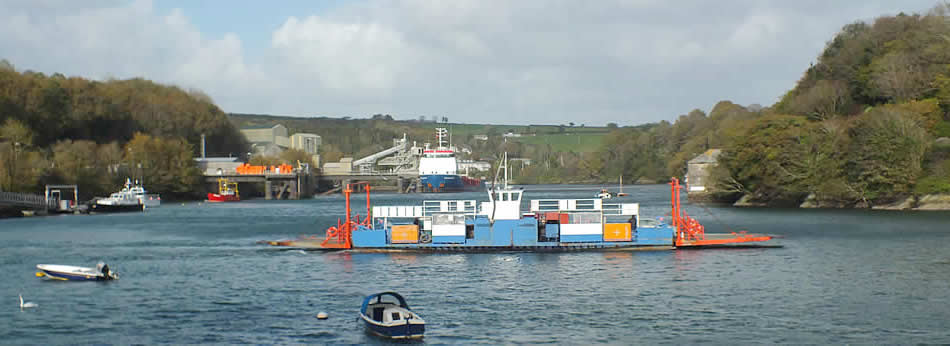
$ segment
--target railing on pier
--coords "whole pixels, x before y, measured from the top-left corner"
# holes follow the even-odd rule
[[[11,192],[0,192],[0,205],[7,205],[27,207],[36,208],[49,209],[53,207],[53,204],[47,202],[46,198],[44,196],[35,194]]]

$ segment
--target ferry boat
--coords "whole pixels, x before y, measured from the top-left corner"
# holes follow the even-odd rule
[[[425,148],[419,163],[420,189],[424,192],[445,192],[476,191],[482,188],[482,183],[480,179],[468,177],[458,173],[458,162],[456,156],[455,148],[446,145],[448,133],[445,128],[436,128],[436,135],[438,147],[434,149]]]
[[[218,178],[218,193],[207,193],[207,202],[233,202],[240,201],[240,197],[238,189],[238,183],[224,178]]]
[[[488,190],[488,201],[464,200],[447,200],[425,201],[420,205],[388,206],[371,206],[368,183],[348,184],[344,190],[347,214],[336,225],[328,229],[322,241],[316,237],[289,240],[265,242],[271,245],[330,250],[355,250],[367,252],[439,252],[540,251],[671,249],[686,247],[716,246],[769,241],[773,236],[746,233],[706,234],[703,226],[681,209],[679,196],[682,188],[674,177],[671,181],[671,219],[668,224],[661,219],[654,220],[641,217],[638,203],[604,203],[604,199],[542,199],[528,201],[529,210],[522,210],[522,200],[526,193],[523,189],[509,186],[506,181]],[[366,217],[353,216],[349,198],[357,185],[366,185]]]
[[[160,196],[156,194],[147,194],[145,189],[136,181],[134,185],[127,177],[123,190],[113,193],[108,198],[99,198],[91,205],[91,211],[96,212],[116,212],[139,211],[160,206],[161,200]]]

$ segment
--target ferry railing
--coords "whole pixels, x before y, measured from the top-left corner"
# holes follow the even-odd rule
[[[562,212],[585,211],[594,211],[603,209],[603,203],[601,199],[539,199],[539,200],[530,200],[530,211],[535,212]]]
[[[423,201],[422,212],[423,217],[431,216],[433,214],[444,214],[448,213],[455,214],[462,214],[474,217],[477,212],[477,204],[475,200],[448,200],[444,201]]]
[[[602,210],[605,215],[625,215],[623,216],[637,215],[639,211],[639,203],[618,203],[616,204],[603,204]]]

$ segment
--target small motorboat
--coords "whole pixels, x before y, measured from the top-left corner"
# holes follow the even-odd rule
[[[360,316],[368,331],[381,336],[395,339],[416,338],[422,338],[425,330],[425,321],[410,309],[404,298],[396,292],[384,292],[367,296],[363,301],[360,312]]]
[[[606,189],[602,189],[598,194],[597,192],[596,198],[605,199],[610,199],[612,198],[612,194]]]
[[[40,271],[36,273],[36,277],[45,277],[58,280],[87,281],[96,281],[113,280],[118,279],[118,274],[110,270],[108,266],[100,262],[96,268],[81,267],[75,266],[48,264],[40,264],[36,267]]]

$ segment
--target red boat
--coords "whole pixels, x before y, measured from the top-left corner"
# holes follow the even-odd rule
[[[240,198],[238,190],[238,183],[230,181],[225,178],[218,179],[219,185],[219,193],[207,193],[207,202],[233,202],[240,201]]]

